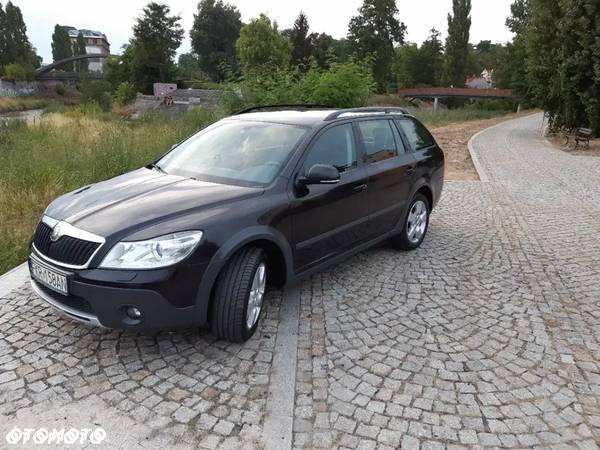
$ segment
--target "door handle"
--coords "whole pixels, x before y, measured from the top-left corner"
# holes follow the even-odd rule
[[[367,188],[367,184],[362,184],[355,186],[353,189],[353,191],[358,193],[359,192],[365,191]]]
[[[416,169],[416,165],[412,165],[407,168],[407,175],[413,175]]]

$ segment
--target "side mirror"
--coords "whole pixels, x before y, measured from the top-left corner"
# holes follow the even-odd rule
[[[337,184],[340,180],[340,174],[337,168],[331,165],[325,164],[316,164],[309,169],[307,175],[298,177],[297,184],[300,186],[304,186],[320,184]]]

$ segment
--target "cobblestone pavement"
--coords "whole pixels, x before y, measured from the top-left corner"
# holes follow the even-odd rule
[[[423,247],[413,253],[399,253],[385,246],[369,250],[302,283],[298,288],[300,308],[293,421],[293,447],[402,448],[518,447],[599,448],[600,437],[600,159],[573,156],[553,149],[540,135],[541,114],[489,128],[472,143],[489,182],[448,182]],[[163,448],[174,445],[181,447],[262,447],[271,375],[280,368],[274,366],[277,336],[283,293],[271,291],[267,311],[256,337],[244,345],[229,345],[192,330],[152,337],[88,328],[57,317],[25,287],[0,300],[0,439],[11,427],[101,424],[108,432],[107,447]]]

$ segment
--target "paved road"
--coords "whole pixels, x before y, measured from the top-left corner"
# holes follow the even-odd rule
[[[266,317],[256,337],[244,345],[229,345],[192,330],[149,337],[129,333],[92,329],[58,318],[24,286],[0,300],[0,438],[13,427],[103,426],[107,432],[106,447],[158,448],[162,446],[254,448],[275,442],[296,447],[405,448],[514,447],[564,447],[599,448],[600,434],[600,158],[575,157],[555,150],[540,137],[541,114],[503,124],[478,135],[472,147],[489,182],[448,182],[442,202],[433,215],[430,233],[421,250],[406,255],[382,246],[363,253],[334,268],[312,277],[291,292],[270,291]],[[295,398],[285,389],[295,385]]]

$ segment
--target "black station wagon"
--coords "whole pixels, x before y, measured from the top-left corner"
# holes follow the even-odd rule
[[[166,155],[151,165],[64,195],[49,204],[33,236],[29,265],[33,289],[44,300],[64,314],[85,323],[109,328],[152,330],[209,325],[218,338],[241,342],[254,335],[260,317],[267,284],[283,286],[387,239],[400,250],[417,249],[426,235],[430,213],[441,195],[444,172],[444,155],[432,136],[420,122],[399,108],[364,108],[340,110],[291,107],[277,109],[272,107],[247,111],[219,121],[172,148]]]

